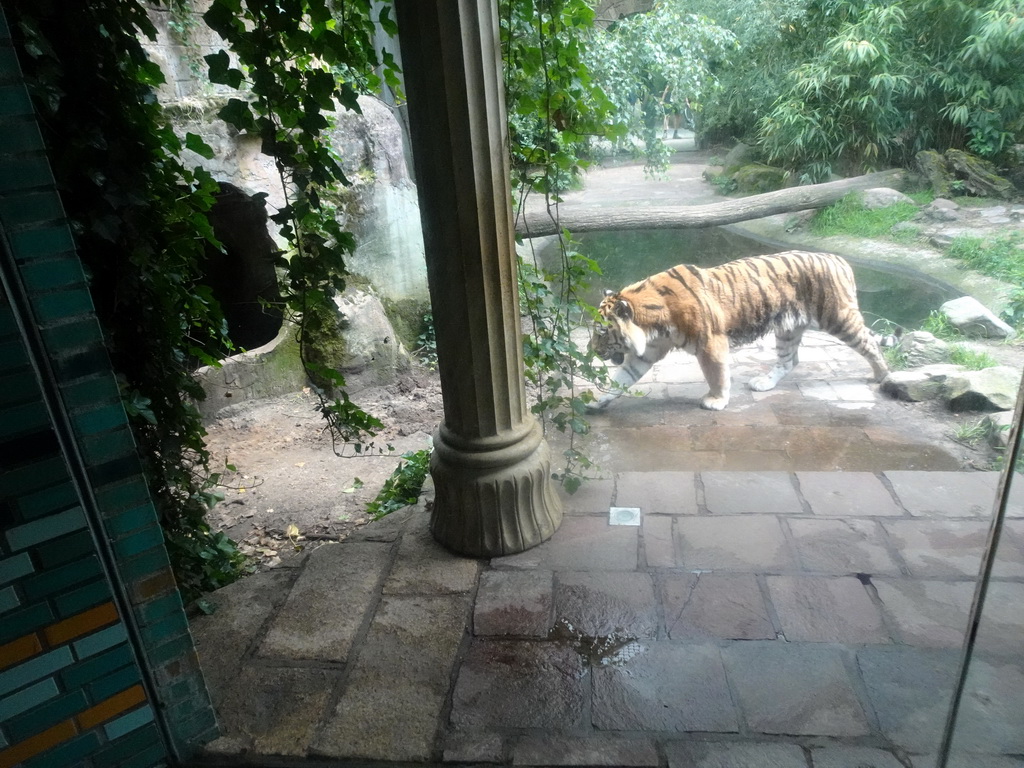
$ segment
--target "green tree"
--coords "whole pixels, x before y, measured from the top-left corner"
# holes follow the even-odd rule
[[[812,180],[822,180],[833,170],[868,170],[884,165],[905,165],[922,149],[964,148],[993,159],[1021,137],[1024,124],[1024,10],[1015,0],[907,0],[893,3],[843,2],[827,0],[812,4],[799,32],[809,53],[806,60],[791,73],[789,86],[759,125],[760,139],[770,159],[799,168]]]
[[[586,59],[595,77],[614,104],[616,119],[627,125],[632,135],[641,138],[646,148],[648,164],[652,169],[662,169],[667,163],[667,151],[661,139],[660,131],[666,110],[681,110],[686,103],[694,112],[699,113],[706,98],[719,88],[716,69],[737,51],[737,40],[733,33],[717,25],[707,17],[689,12],[690,4],[685,0],[659,0],[649,13],[639,13],[616,22],[596,34],[587,51]]]

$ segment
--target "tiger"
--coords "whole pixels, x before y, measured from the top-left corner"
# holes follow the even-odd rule
[[[702,408],[715,411],[725,409],[730,399],[730,348],[749,343],[775,331],[777,361],[769,372],[748,382],[753,391],[770,391],[798,364],[798,348],[806,328],[818,328],[834,336],[862,355],[870,363],[876,381],[881,381],[889,374],[876,337],[866,326],[858,306],[854,274],[849,264],[839,255],[814,252],[790,251],[743,258],[710,269],[682,264],[616,291],[608,290],[598,308],[599,317],[590,341],[590,352],[620,367],[611,379],[620,386],[599,396],[590,405],[591,410],[603,409],[637,381],[672,349],[680,348],[696,356],[710,391],[699,401]]]

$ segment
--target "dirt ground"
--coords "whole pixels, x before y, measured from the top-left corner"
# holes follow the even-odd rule
[[[428,447],[431,435],[444,416],[437,373],[416,367],[396,383],[351,394],[353,400],[385,424],[371,446],[360,455],[349,447],[336,451],[316,409],[319,401],[310,390],[229,408],[207,426],[213,468],[231,464],[236,471],[222,470],[223,500],[209,514],[212,527],[224,531],[263,568],[276,566],[281,559],[322,542],[343,539],[354,529],[368,522],[366,507],[401,460],[401,454]],[[915,404],[891,402],[879,403],[878,416],[896,428],[915,432],[956,458],[964,469],[989,469],[996,454],[984,442],[970,445],[956,437],[958,427],[978,422],[979,414],[954,415],[938,404]],[[677,167],[674,187],[700,199],[708,194],[708,186],[699,178],[698,166],[684,165]],[[1003,364],[1024,368],[1024,346],[1018,344],[988,344],[989,352]]]

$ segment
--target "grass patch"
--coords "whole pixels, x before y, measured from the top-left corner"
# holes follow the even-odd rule
[[[975,350],[960,344],[955,344],[950,349],[950,354],[949,358],[951,363],[962,366],[970,370],[982,370],[988,368],[995,367],[999,365],[998,361],[985,352]]]
[[[950,323],[948,317],[943,313],[937,310],[932,310],[921,326],[921,330],[928,332],[935,336],[936,338],[948,341],[962,339],[963,335],[957,328]]]
[[[1024,328],[1024,234],[1017,232],[1008,232],[989,239],[978,238],[962,235],[954,238],[947,251],[948,256],[960,261],[973,270],[1017,286],[1010,295],[1006,308],[1002,314],[1002,319],[1019,330]]]
[[[875,237],[888,236],[892,227],[897,224],[913,218],[918,212],[917,206],[910,203],[899,203],[883,208],[869,210],[853,197],[848,195],[838,202],[819,211],[811,221],[811,231],[818,236],[845,235],[860,237]]]
[[[989,437],[989,428],[984,419],[976,422],[969,422],[958,425],[952,434],[953,439],[969,446],[973,446],[985,440]]]

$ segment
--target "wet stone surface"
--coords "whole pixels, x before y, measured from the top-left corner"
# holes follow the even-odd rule
[[[640,643],[642,649],[625,663],[608,665],[594,670],[593,722],[596,727],[604,730],[688,732],[736,732],[739,727],[738,717],[730,696],[720,650],[714,646],[689,645],[653,641]]]
[[[583,724],[584,708],[589,699],[590,677],[588,668],[577,651],[566,644],[547,642],[477,640],[472,643],[460,667],[454,690],[450,724],[457,728],[501,727],[524,728],[578,728]]]
[[[802,494],[817,516],[899,516],[903,513],[877,475],[866,472],[797,472],[796,476]]]
[[[941,732],[950,703],[957,666],[958,654],[954,651],[930,651],[906,648],[865,648],[857,652],[857,662],[870,704],[877,717],[882,734],[899,748],[918,753],[934,752],[938,748]]]
[[[666,627],[669,638],[678,641],[705,639],[731,639],[740,640],[775,639],[776,632],[769,617],[765,601],[754,575],[690,574],[673,573],[664,575],[659,581],[664,606]]]
[[[761,514],[800,514],[804,512],[789,472],[748,472],[741,475],[714,471],[701,473],[706,506],[710,514],[741,514],[745,512]]]
[[[751,731],[772,734],[817,735],[844,737],[867,735],[870,731],[864,711],[853,689],[842,652],[830,647],[811,644],[751,642],[730,645],[722,651],[727,671],[739,697],[739,706],[747,726]]]
[[[669,768],[806,768],[807,763],[803,751],[799,746],[766,742],[730,743],[726,742],[722,743],[693,741],[668,744],[666,748]]]
[[[802,568],[806,571],[845,574],[900,574],[901,570],[895,555],[887,545],[884,530],[877,521],[853,518],[844,520],[836,519],[790,519],[785,522],[792,536]]]
[[[878,607],[874,603],[860,580],[853,577],[765,576],[769,592],[778,615],[783,634],[790,641],[868,643],[887,643],[890,639]]]
[[[562,572],[557,575],[555,590],[555,611],[558,624],[571,636],[604,637],[636,640],[655,637],[657,630],[653,582],[649,575],[640,573],[616,573],[612,572],[590,573]]]
[[[543,638],[547,636],[553,624],[553,576],[551,572],[488,571],[481,574],[474,614],[473,632],[478,636],[492,635],[496,636],[507,635]]]

